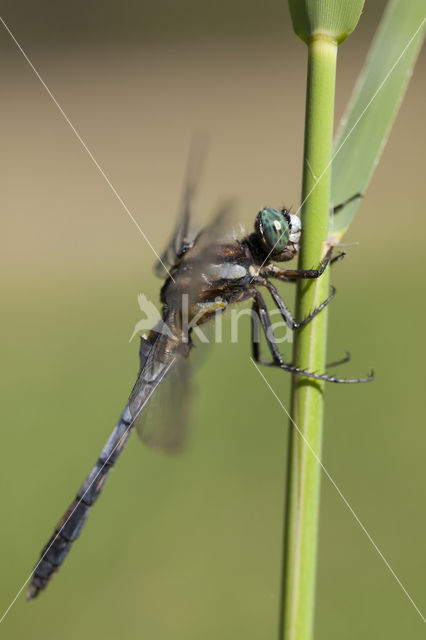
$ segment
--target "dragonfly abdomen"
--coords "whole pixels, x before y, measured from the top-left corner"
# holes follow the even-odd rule
[[[77,493],[76,497],[56,526],[53,534],[43,549],[39,560],[35,568],[30,586],[27,595],[27,599],[31,599],[37,596],[39,592],[45,588],[51,578],[61,565],[70,550],[72,544],[77,538],[83,528],[92,506],[99,496],[111,469],[117,460],[129,437],[133,426],[129,408],[126,407],[119,421],[107,441],[96,463]]]

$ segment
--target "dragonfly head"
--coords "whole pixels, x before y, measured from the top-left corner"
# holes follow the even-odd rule
[[[257,215],[255,223],[255,230],[268,257],[276,261],[283,261],[290,260],[298,252],[301,233],[301,220],[297,215],[291,214],[286,209],[278,210],[271,208],[263,208]]]

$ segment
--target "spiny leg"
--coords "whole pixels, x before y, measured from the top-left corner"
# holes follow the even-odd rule
[[[346,256],[346,252],[342,251],[332,258],[331,259],[329,263],[330,265],[331,266],[338,261],[342,259]]]
[[[305,325],[309,322],[332,300],[336,293],[335,287],[331,286],[331,294],[303,320],[299,322],[295,320],[282,299],[274,285],[266,279],[257,277],[256,282],[266,287],[270,293],[276,305],[289,328],[293,330],[296,330]]]
[[[252,356],[255,361],[260,364],[267,366],[273,363],[271,363],[266,361],[261,357],[260,352],[260,334],[258,320],[256,319],[260,318],[260,310],[258,305],[255,300],[252,305],[251,324],[251,336]]]
[[[263,267],[261,271],[261,274],[267,277],[273,277],[285,281],[296,281],[302,279],[315,279],[320,277],[329,263],[333,263],[344,256],[346,253],[342,252],[332,258],[333,247],[330,247],[321,263],[319,268],[315,269],[305,269],[295,270],[283,269],[274,264],[269,264]]]
[[[328,363],[326,363],[326,369],[344,364],[350,361],[351,360],[351,356],[349,351],[346,351],[346,353],[344,357],[339,360]]]
[[[259,337],[258,324],[255,328],[255,317],[253,313],[252,318],[252,351],[254,359],[258,362],[267,366],[278,366],[294,373],[306,374],[309,376],[321,379],[324,377],[319,374],[311,374],[289,364],[284,363],[275,341],[271,323],[265,302],[262,295],[257,289],[253,289],[252,293],[254,301],[253,308],[260,320],[265,336],[267,343],[273,359],[272,361],[265,361],[260,356]]]
[[[252,290],[253,299],[252,314],[252,353],[255,361],[268,366],[275,364],[279,365],[282,361],[282,357],[277,347],[274,339],[270,340],[270,332],[273,336],[272,326],[266,306],[262,296],[258,290],[254,289]],[[263,329],[268,346],[272,355],[273,361],[271,362],[263,360],[260,355],[260,342],[259,327],[257,321],[258,317]]]
[[[256,318],[260,317],[260,313],[258,301],[254,300],[252,307],[251,323],[252,337],[252,353],[254,361],[267,366],[271,366],[275,363],[266,361],[260,356],[260,337],[259,326]],[[339,360],[331,362],[326,364],[326,369],[344,364],[350,361],[351,357],[349,351],[347,351],[344,357]]]
[[[341,203],[331,208],[331,213],[335,214],[337,213],[350,203],[355,200],[363,197],[362,193],[358,192]]]
[[[255,361],[268,366],[277,366],[284,370],[301,376],[319,380],[337,383],[352,383],[367,382],[372,380],[374,376],[372,371],[366,378],[341,378],[334,376],[330,376],[307,371],[285,363],[276,345],[274,340],[269,337],[271,332],[273,336],[272,326],[263,297],[257,289],[253,289],[252,293],[254,301],[253,307],[258,313],[261,324],[265,334],[265,337],[273,358],[271,362],[264,361],[260,356],[259,344],[253,342],[253,357]]]
[[[259,277],[256,280],[259,284],[263,284],[270,292],[288,327],[295,330],[305,325],[317,315],[333,298],[336,294],[336,288],[331,284],[332,294],[325,300],[310,314],[303,320],[300,323],[296,322],[273,284],[264,278]],[[348,350],[344,358],[326,364],[326,369],[344,364],[350,361],[351,357]],[[330,260],[330,265],[341,259],[347,254],[341,252]],[[343,205],[359,196],[362,194],[356,194]]]

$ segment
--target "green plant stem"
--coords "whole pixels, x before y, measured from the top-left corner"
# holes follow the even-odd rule
[[[314,610],[315,584],[320,492],[320,466],[323,414],[323,383],[294,375],[292,392],[288,474],[285,523],[282,588],[282,611],[279,637],[285,640],[307,640],[312,637]],[[302,243],[298,268],[310,268],[318,265],[325,252],[324,242],[328,236],[331,176],[330,167],[332,148],[337,44],[323,36],[314,38],[308,46],[308,68],[302,200]],[[298,366],[311,371],[323,372],[325,367],[327,319],[327,308],[297,334],[294,347],[294,361]],[[305,317],[329,295],[329,276],[328,268],[318,280],[304,282],[298,287],[297,310],[299,319]]]

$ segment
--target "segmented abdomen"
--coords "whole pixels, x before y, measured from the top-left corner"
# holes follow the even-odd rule
[[[41,552],[40,559],[35,568],[31,583],[27,595],[27,599],[31,599],[37,596],[40,590],[44,589],[53,575],[61,565],[70,550],[72,544],[80,534],[92,506],[100,494],[111,469],[117,460],[129,437],[133,426],[129,409],[126,407],[118,423],[111,434],[98,459],[85,481],[80,488],[74,500],[58,523],[52,536]]]

